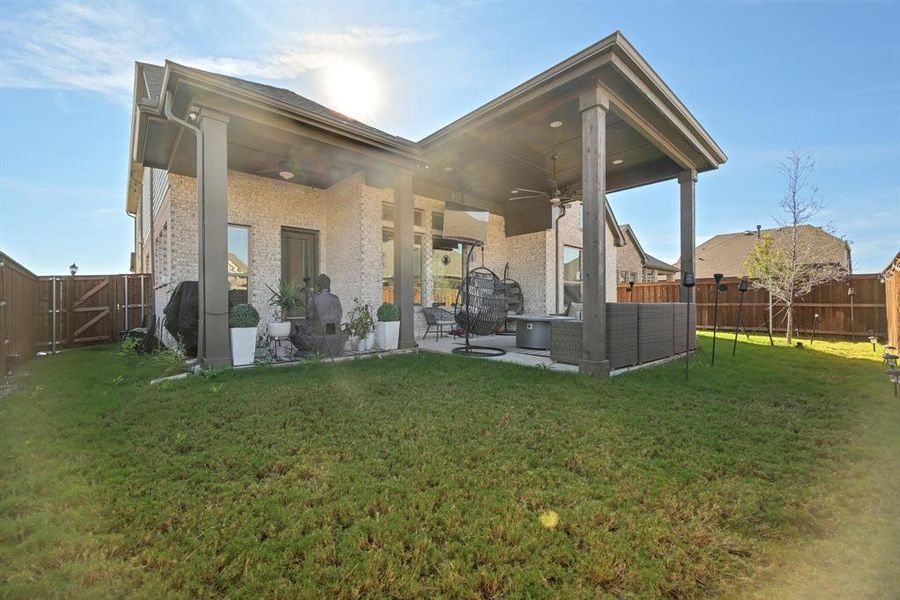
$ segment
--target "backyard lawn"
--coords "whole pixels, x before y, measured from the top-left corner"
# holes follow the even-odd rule
[[[719,346],[716,369],[709,368],[710,338],[704,337],[687,386],[681,362],[604,380],[454,356],[412,354],[386,359],[225,372],[152,386],[148,382],[165,368],[160,360],[120,356],[114,348],[83,349],[33,361],[18,390],[0,400],[0,597],[212,596],[481,598],[634,596],[888,597],[900,590],[900,406],[870,345],[816,341],[812,349],[770,348],[761,338],[740,345],[734,360],[729,342]]]

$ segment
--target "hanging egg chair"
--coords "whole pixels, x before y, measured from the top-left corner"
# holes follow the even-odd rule
[[[506,286],[500,278],[492,271],[485,267],[478,267],[468,272],[460,287],[460,301],[458,305],[459,309],[455,316],[456,321],[463,330],[473,335],[489,335],[494,333],[504,324],[507,314],[508,303]]]
[[[508,308],[508,312],[516,315],[523,314],[525,310],[524,301],[524,295],[520,284],[515,280],[508,277],[509,264],[507,263],[504,269],[504,274],[503,283],[506,287],[506,291]]]

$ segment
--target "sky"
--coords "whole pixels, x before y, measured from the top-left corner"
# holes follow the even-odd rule
[[[900,3],[652,2],[264,3],[20,3],[0,1],[0,249],[38,274],[62,274],[74,260],[83,273],[126,272],[134,223],[124,212],[134,64],[136,60],[161,64],[165,59],[284,87],[342,111],[358,110],[360,119],[391,133],[418,140],[616,30],[621,30],[704,126],[730,158],[718,171],[701,174],[697,186],[697,243],[715,234],[774,226],[784,186],[776,164],[794,148],[816,161],[814,180],[827,207],[812,223],[831,226],[852,244],[854,272],[880,272],[900,247]],[[678,257],[678,186],[673,181],[609,195],[619,223],[631,223],[647,252],[670,262]],[[369,106],[355,106],[344,83],[356,75],[379,101]]]

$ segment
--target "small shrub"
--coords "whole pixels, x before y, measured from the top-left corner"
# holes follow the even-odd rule
[[[178,374],[186,370],[185,362],[181,354],[174,350],[169,348],[162,347],[160,350],[152,354],[150,359],[154,365],[158,367],[165,376]]]
[[[390,322],[399,321],[400,317],[400,312],[399,307],[395,304],[386,302],[379,307],[377,313],[377,320],[383,322]]]
[[[231,308],[229,315],[229,328],[242,328],[257,327],[260,318],[256,309],[252,306],[248,304],[237,304]]]
[[[131,337],[127,337],[122,341],[119,352],[119,356],[124,358],[128,358],[132,357],[137,356],[137,343],[135,339]]]

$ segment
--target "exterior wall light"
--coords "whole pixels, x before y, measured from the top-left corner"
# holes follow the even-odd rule
[[[77,264],[73,261],[73,262],[69,267],[70,274],[74,277],[76,274],[78,270],[78,268]]]

